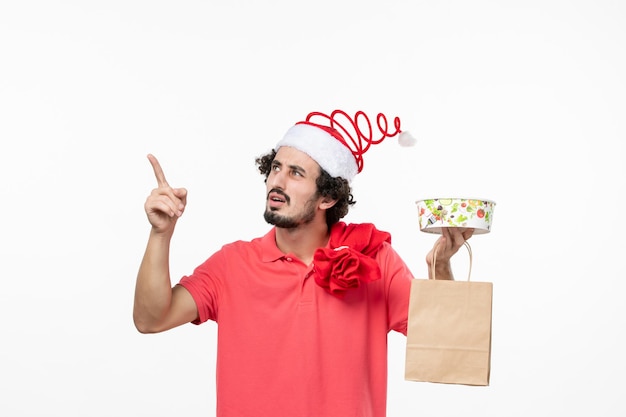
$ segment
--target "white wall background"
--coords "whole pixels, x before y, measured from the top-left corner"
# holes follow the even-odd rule
[[[496,200],[492,233],[473,237],[474,279],[494,282],[492,377],[490,387],[451,386],[403,381],[405,337],[390,335],[389,416],[486,416],[625,415],[624,394],[626,309],[624,299],[624,216],[626,108],[626,3],[606,0],[448,1],[163,1],[0,1],[0,324],[0,416],[207,416],[214,412],[215,325],[185,326],[160,335],[140,335],[133,327],[131,315],[135,276],[149,231],[142,204],[155,182],[146,154],[157,154],[172,185],[190,189],[188,210],[179,223],[172,250],[172,275],[177,280],[226,242],[258,236],[268,229],[262,218],[264,185],[252,162],[310,111],[361,110],[401,116],[404,128],[419,139],[418,147],[408,150],[388,141],[366,153],[365,170],[353,183],[357,204],[346,221],[371,221],[392,233],[395,245],[418,276],[426,277],[425,254],[437,237],[419,232],[414,200],[426,197],[463,196]],[[457,275],[465,274],[466,254],[454,258]]]

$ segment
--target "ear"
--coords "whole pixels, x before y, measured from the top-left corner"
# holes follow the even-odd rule
[[[320,201],[319,206],[320,209],[325,210],[329,209],[334,206],[337,202],[337,200],[334,200],[327,197],[325,197]]]

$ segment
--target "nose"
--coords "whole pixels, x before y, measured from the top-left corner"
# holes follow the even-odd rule
[[[273,169],[269,174],[267,184],[270,189],[276,188],[277,189],[283,190],[285,185],[286,174],[284,173],[282,169],[276,170]]]

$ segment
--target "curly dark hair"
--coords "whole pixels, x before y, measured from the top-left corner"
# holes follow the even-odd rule
[[[320,167],[320,174],[316,180],[317,192],[320,196],[336,200],[336,204],[326,211],[326,222],[329,228],[347,215],[350,206],[356,203],[353,197],[351,187],[346,179],[339,177],[332,177],[330,174]],[[271,165],[277,152],[273,150],[268,153],[256,158],[255,162],[260,173],[265,176],[266,182],[271,170]]]

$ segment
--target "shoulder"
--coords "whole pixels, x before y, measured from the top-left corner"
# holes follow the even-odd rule
[[[255,238],[251,240],[239,240],[223,245],[219,251],[215,254],[213,256],[232,258],[243,258],[247,260],[258,259],[266,260],[271,258],[272,259],[281,256],[282,254],[277,247],[275,241],[275,229],[273,228],[263,236]]]
[[[217,253],[229,254],[240,253],[254,252],[259,250],[263,245],[262,238],[261,237],[250,240],[239,240],[231,242],[225,244],[219,249]]]
[[[375,258],[384,276],[393,275],[400,273],[412,277],[412,275],[406,263],[397,251],[393,247],[390,242],[383,242],[376,254]]]

